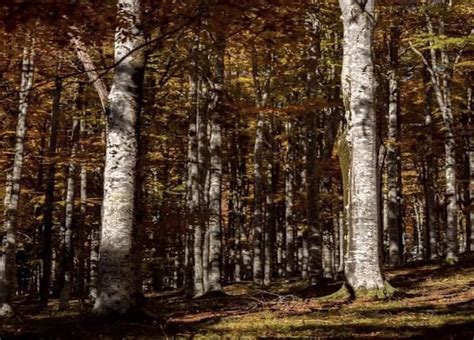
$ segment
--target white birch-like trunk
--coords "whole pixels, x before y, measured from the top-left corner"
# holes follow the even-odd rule
[[[9,317],[14,313],[11,304],[15,294],[16,284],[16,222],[20,192],[20,184],[24,155],[24,141],[26,133],[26,121],[28,109],[28,100],[33,85],[34,67],[34,52],[33,43],[30,41],[30,45],[24,48],[21,73],[21,83],[19,95],[19,110],[16,130],[15,151],[11,175],[7,176],[7,187],[5,200],[5,219],[4,230],[6,234],[2,236],[2,252],[0,258],[0,318],[5,317]]]
[[[188,220],[185,241],[185,270],[184,275],[186,296],[191,297],[194,293],[194,233],[196,229],[200,229],[199,202],[199,177],[198,154],[197,116],[198,112],[198,80],[197,57],[196,55],[197,45],[193,44],[192,56],[193,64],[189,80],[190,84],[189,96],[191,103],[191,108],[189,118],[188,143],[187,191],[187,202],[186,204]]]
[[[94,302],[98,295],[97,292],[98,265],[99,259],[100,237],[100,230],[95,227],[91,227],[90,236],[90,256],[89,291],[89,296]]]
[[[214,81],[211,81],[210,92],[211,127],[210,136],[210,174],[209,203],[209,221],[208,225],[209,235],[209,259],[208,280],[206,288],[207,292],[222,292],[221,279],[222,245],[221,238],[222,231],[221,220],[221,207],[222,173],[222,129],[221,124],[223,112],[224,71],[225,37],[219,36],[216,42],[216,60]]]
[[[285,259],[286,265],[285,272],[287,277],[293,276],[295,271],[295,231],[293,207],[294,203],[294,178],[293,174],[294,170],[294,162],[293,139],[293,129],[292,125],[289,121],[287,124],[287,146],[285,170],[285,244]]]
[[[137,124],[140,111],[140,94],[142,86],[145,61],[145,54],[143,49],[144,35],[141,26],[141,9],[139,0],[118,0],[118,17],[119,23],[115,37],[115,59],[117,63],[112,88],[109,95],[108,120],[106,143],[106,157],[104,173],[104,192],[98,278],[97,287],[98,293],[93,310],[95,314],[104,315],[117,314],[122,315],[128,313],[137,306],[134,273],[132,259],[132,241],[134,216],[137,155],[138,149],[137,142]]]
[[[333,251],[332,230],[330,229],[330,225],[326,225],[326,229],[323,231],[322,250],[322,268],[323,278],[328,279],[332,279],[333,275]]]
[[[344,62],[348,68],[342,80],[343,84],[349,80],[349,93],[344,93],[345,100],[346,110],[350,110],[350,131],[349,136],[351,145],[350,196],[350,224],[349,247],[345,271],[347,283],[353,291],[356,297],[363,294],[369,294],[383,292],[384,288],[384,281],[381,270],[379,254],[379,208],[377,180],[376,121],[374,106],[375,94],[375,81],[373,65],[372,51],[374,20],[374,1],[340,0],[344,30]]]
[[[195,225],[194,232],[193,255],[194,263],[194,284],[193,293],[195,297],[205,294],[205,284],[208,277],[204,277],[206,272],[204,267],[208,265],[204,263],[205,253],[205,231],[206,223],[205,216],[207,215],[206,192],[206,184],[205,186],[207,171],[207,126],[204,107],[201,103],[202,95],[201,91],[202,81],[198,78],[198,85],[196,113],[197,140],[198,162],[198,193],[199,211],[197,224]]]
[[[261,284],[263,283],[263,255],[262,251],[263,239],[263,224],[262,201],[263,196],[262,159],[263,140],[264,118],[262,113],[258,113],[257,120],[257,126],[254,149],[254,202],[253,225],[254,232],[253,237],[253,262],[252,266],[253,278],[254,283]]]
[[[74,209],[75,187],[75,179],[77,166],[76,161],[77,144],[80,132],[80,126],[78,118],[74,118],[73,121],[71,141],[72,146],[71,157],[68,169],[68,173],[66,187],[65,212],[65,220],[62,234],[64,238],[63,243],[62,256],[64,275],[64,280],[63,285],[61,288],[59,304],[59,310],[64,310],[69,308],[69,301],[72,281],[73,253],[73,227]],[[84,245],[80,245],[81,248]]]
[[[432,89],[429,83],[430,77],[425,65],[423,78],[425,90],[424,99],[424,124],[427,131],[427,141],[426,145],[427,151],[425,152],[424,177],[425,211],[425,256],[426,259],[436,259],[438,256],[438,225],[436,221],[435,205],[434,170],[435,164],[433,150],[433,120],[431,110],[431,105]]]
[[[87,213],[87,169],[83,164],[80,168],[80,188],[79,193],[80,197],[79,210],[79,214],[77,230],[78,234],[78,241],[77,260],[78,264],[77,283],[77,292],[81,308],[83,307],[83,303],[85,296],[85,252],[88,247],[86,240],[85,220]]]
[[[399,56],[397,55],[391,57],[393,66],[388,75],[389,104],[388,107],[388,128],[387,157],[386,161],[387,167],[387,184],[388,188],[387,201],[387,211],[389,239],[389,264],[395,266],[402,263],[403,251],[401,236],[402,235],[400,214],[401,190],[400,186],[401,182],[400,149],[399,148],[400,139],[399,124],[399,89],[396,68],[397,61],[393,59]],[[390,54],[398,54],[398,49],[391,47],[395,51],[390,51]],[[391,42],[391,44],[396,44],[396,42]]]
[[[269,159],[267,165],[266,185],[265,196],[265,218],[263,234],[264,245],[263,250],[264,250],[263,257],[264,258],[263,265],[263,283],[266,287],[271,284],[274,261],[273,250],[275,246],[273,237],[275,230],[274,209],[273,174],[275,165],[273,159],[273,151],[269,153]],[[268,135],[272,137],[273,133],[272,122],[269,122],[269,128]],[[267,144],[272,144],[274,141],[268,141]],[[273,146],[271,146],[271,150],[273,150]]]
[[[468,193],[469,195],[466,209],[468,209],[467,214],[470,216],[465,218],[468,222],[466,224],[466,247],[467,251],[474,252],[474,229],[472,225],[474,222],[474,210],[473,206],[474,200],[474,136],[469,136],[467,141],[468,147],[467,154],[468,152],[469,180],[469,188]],[[473,97],[473,88],[472,86],[468,88],[467,103],[468,124],[472,127],[474,124],[473,106],[474,102]]]

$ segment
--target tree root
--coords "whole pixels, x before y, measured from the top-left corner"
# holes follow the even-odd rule
[[[387,299],[393,297],[397,291],[388,281],[384,281],[384,285],[383,288],[369,289],[371,290],[361,289],[355,290],[353,295],[355,299],[365,299],[374,300]]]
[[[317,298],[317,301],[326,302],[334,301],[339,300],[348,300],[352,299],[352,294],[351,294],[349,289],[346,284],[343,284],[339,290],[329,295]]]

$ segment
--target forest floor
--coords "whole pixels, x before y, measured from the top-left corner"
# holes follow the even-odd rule
[[[0,339],[15,338],[70,339],[74,338],[103,339],[118,339],[191,338],[242,338],[246,339],[283,337],[304,338],[439,338],[474,339],[474,256],[462,258],[458,265],[450,266],[437,263],[411,264],[387,271],[388,280],[399,290],[397,294],[390,299],[374,301],[352,301],[342,298],[329,299],[319,297],[338,290],[341,283],[329,284],[315,292],[305,288],[301,282],[279,282],[263,290],[246,283],[233,284],[225,287],[226,296],[218,296],[189,300],[185,300],[181,291],[147,294],[146,309],[154,315],[158,315],[159,319],[135,320],[97,320],[80,311],[76,301],[69,312],[57,312],[57,301],[52,301],[48,309],[39,313],[29,304],[19,301],[17,309],[24,319],[0,325]]]

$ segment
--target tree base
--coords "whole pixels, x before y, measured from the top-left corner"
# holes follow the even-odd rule
[[[221,298],[228,297],[228,294],[221,290],[216,290],[214,291],[210,291],[205,293],[198,296],[193,297],[193,299],[206,299]]]
[[[388,281],[384,281],[384,285],[383,288],[368,289],[358,289],[352,292],[351,296],[352,295],[354,299],[362,299],[375,300],[386,299],[394,296],[394,295],[397,291]]]
[[[7,303],[3,303],[0,307],[0,319],[11,319],[15,314],[15,313],[11,305]]]
[[[350,300],[352,297],[351,293],[346,284],[343,284],[340,289],[333,293],[329,295],[318,298],[316,299],[319,301],[323,302],[327,302],[339,300]]]
[[[445,258],[444,263],[451,266],[452,266],[458,263],[459,262],[459,258],[457,256],[451,255],[449,255]]]

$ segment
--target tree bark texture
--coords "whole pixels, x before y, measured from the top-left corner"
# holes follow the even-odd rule
[[[375,82],[373,66],[372,51],[374,20],[374,1],[368,1],[340,0],[344,30],[344,61],[348,67],[343,84],[348,81],[349,87],[344,94],[350,113],[350,127],[349,140],[352,148],[350,177],[350,224],[349,247],[345,271],[347,283],[356,295],[365,294],[373,291],[378,292],[384,290],[384,281],[381,270],[379,255],[379,207],[377,181],[376,122],[374,107],[375,91]]]
[[[2,247],[0,259],[0,317],[7,317],[12,315],[13,311],[11,304],[13,298],[15,294],[16,284],[16,222],[18,206],[20,195],[20,184],[24,155],[24,141],[26,133],[26,121],[28,110],[28,102],[33,83],[34,69],[34,49],[32,40],[23,50],[20,91],[19,96],[19,106],[15,143],[14,158],[12,168],[12,172],[7,177],[5,201],[5,220],[4,229],[5,235],[2,235]]]
[[[141,25],[141,8],[139,0],[119,0],[117,16],[119,22],[115,37],[115,60],[118,64],[115,70],[112,87],[108,98],[109,104],[108,108],[106,146],[106,157],[104,173],[104,192],[100,249],[98,268],[98,280],[97,285],[98,295],[93,308],[94,313],[101,315],[117,314],[122,315],[127,313],[137,307],[135,282],[132,258],[135,198],[136,172],[138,149],[137,142],[137,124],[140,112],[140,102],[145,64],[145,52],[141,47],[145,40]]]

